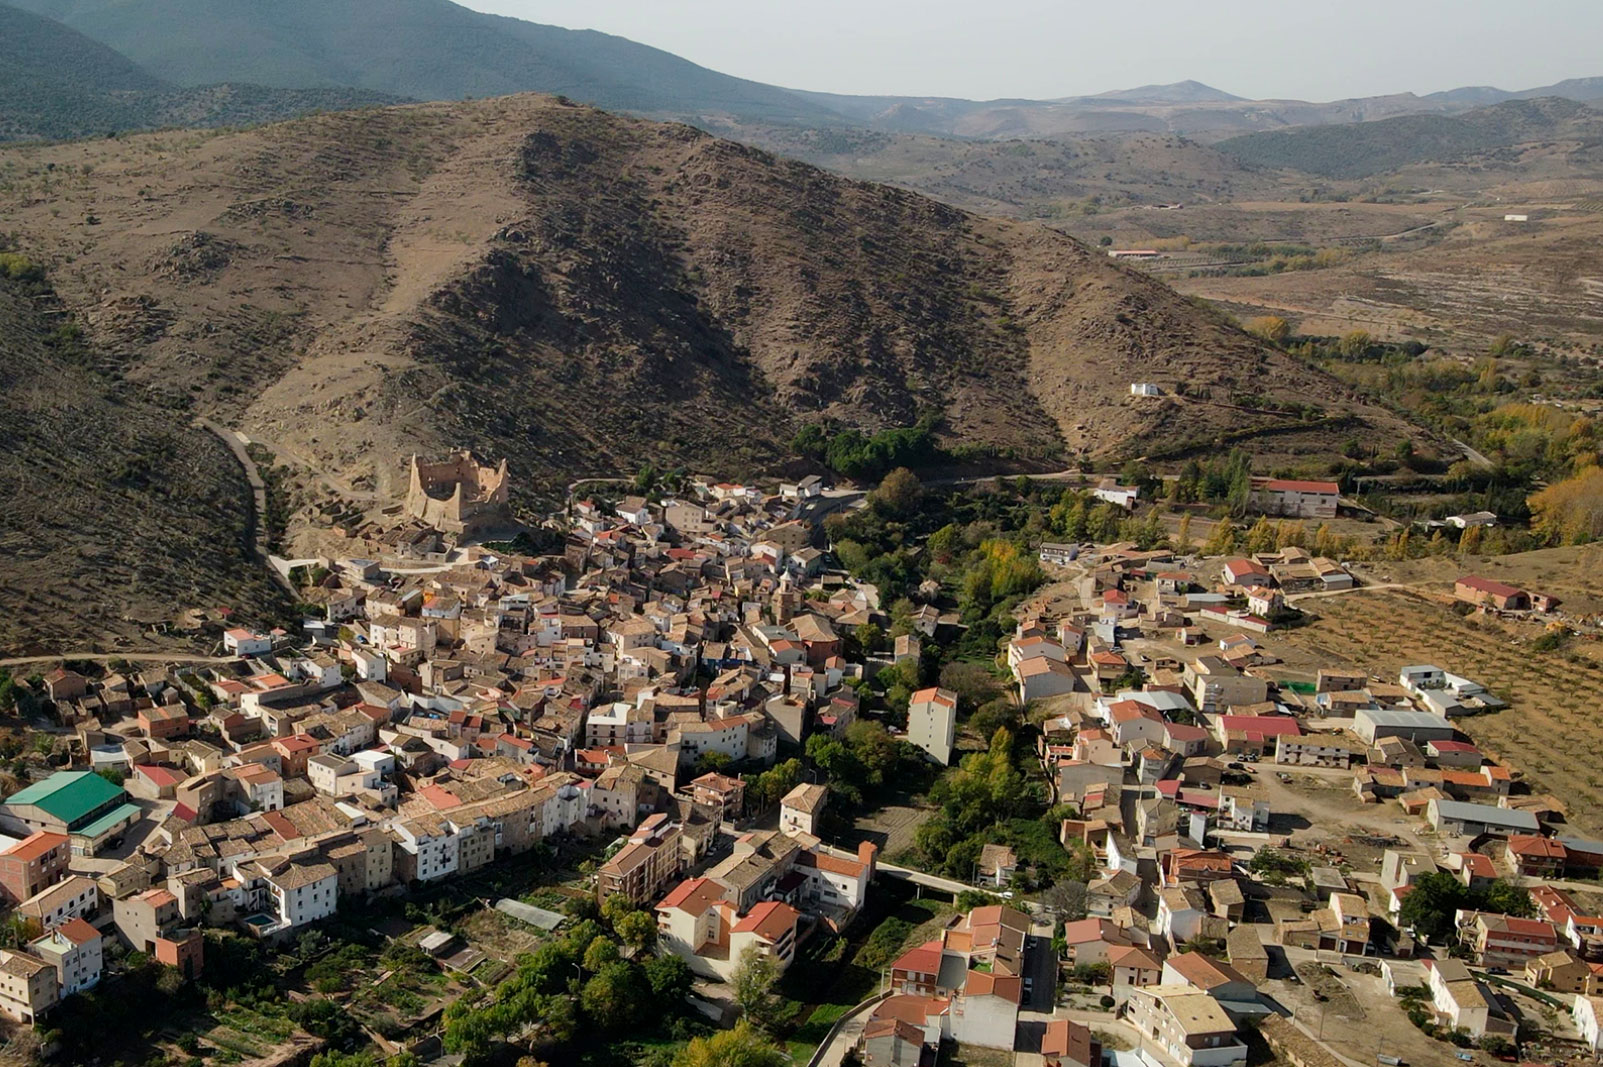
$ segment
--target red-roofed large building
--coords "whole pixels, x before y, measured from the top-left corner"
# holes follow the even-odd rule
[[[1031,919],[1006,905],[977,908],[948,924],[939,937],[905,952],[891,965],[889,985],[893,995],[887,1002],[922,1004],[927,1013],[925,1023],[937,1017],[942,1021],[938,1035],[933,1026],[926,1027],[933,1044],[943,1037],[994,1048],[1013,1048],[1018,1011],[1025,998],[1026,953],[1030,945]]]
[[[55,967],[61,996],[69,996],[93,987],[101,977],[103,962],[103,937],[100,931],[84,919],[75,917],[30,943],[29,948],[32,953]]]
[[[1463,938],[1471,943],[1476,955],[1476,962],[1482,966],[1500,966],[1514,969],[1523,968],[1528,960],[1553,952],[1563,945],[1559,931],[1550,923],[1544,920],[1522,919],[1501,914],[1482,912],[1460,912],[1457,921]]]
[[[1226,754],[1234,755],[1247,753],[1259,756],[1276,751],[1278,740],[1283,737],[1293,738],[1300,737],[1302,732],[1296,720],[1288,716],[1258,716],[1225,714],[1219,716],[1215,724],[1216,738]]]
[[[1253,481],[1254,500],[1259,509],[1269,515],[1302,519],[1335,518],[1338,513],[1340,487],[1336,482],[1265,478]]]
[[[1171,886],[1187,883],[1204,884],[1208,882],[1235,877],[1233,863],[1229,854],[1220,851],[1177,848],[1169,851],[1163,855],[1163,867],[1164,883]]]
[[[1528,610],[1531,606],[1531,600],[1528,593],[1514,586],[1477,576],[1469,575],[1456,579],[1454,591],[1457,600],[1479,606],[1489,606],[1501,610]]]
[[[658,924],[659,948],[682,958],[693,971],[704,977],[728,981],[740,965],[742,956],[751,950],[772,960],[780,974],[792,963],[801,913],[784,901],[761,901],[741,917],[734,903],[726,898],[724,886],[706,877],[682,881],[659,902],[655,909]]]

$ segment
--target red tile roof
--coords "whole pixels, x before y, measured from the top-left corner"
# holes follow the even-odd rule
[[[144,777],[158,787],[175,786],[185,780],[185,775],[173,768],[156,765],[140,765],[135,767],[135,772]]]
[[[1242,731],[1250,735],[1265,737],[1292,736],[1300,736],[1301,730],[1295,719],[1279,716],[1260,716],[1222,715],[1219,720],[1224,731]]]
[[[791,906],[779,901],[765,901],[754,906],[749,913],[735,925],[734,932],[749,932],[769,942],[779,941],[786,933],[793,931],[801,914]]]
[[[100,939],[102,935],[95,927],[80,917],[74,917],[57,928],[60,933],[75,945],[80,946]]]
[[[1455,584],[1480,592],[1495,596],[1507,598],[1522,595],[1524,591],[1513,586],[1493,580],[1471,575],[1460,577]]]
[[[1275,491],[1313,493],[1339,495],[1340,489],[1337,482],[1282,479],[1270,479],[1264,483],[1264,488]]]
[[[907,951],[892,964],[892,970],[913,972],[934,975],[939,973],[942,954],[942,940],[935,939]]]
[[[65,835],[43,830],[35,832],[15,845],[3,854],[25,861],[37,860],[53,849],[66,845],[70,839]]]
[[[680,882],[657,906],[657,910],[677,909],[696,916],[702,915],[723,897],[723,888],[708,878],[696,878]]]

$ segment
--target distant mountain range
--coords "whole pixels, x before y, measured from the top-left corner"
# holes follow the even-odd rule
[[[653,47],[593,31],[575,31],[476,12],[446,0],[22,0],[11,3],[72,28],[89,39],[47,41],[34,29],[31,48],[0,44],[32,78],[25,95],[0,98],[0,127],[15,136],[75,136],[101,129],[181,122],[185,112],[246,122],[253,108],[275,118],[274,108],[355,106],[399,98],[446,100],[534,91],[563,95],[604,108],[732,131],[745,124],[861,129],[965,138],[1064,137],[1136,132],[1175,133],[1206,140],[1294,127],[1354,123],[1422,113],[1449,114],[1508,101],[1554,95],[1582,102],[1603,101],[1603,78],[1574,79],[1520,92],[1473,86],[1420,96],[1409,93],[1325,102],[1247,100],[1192,80],[1053,100],[968,100],[934,97],[861,96],[795,91],[718,73]],[[199,104],[160,94],[223,84],[261,87],[209,95]],[[274,96],[266,90],[320,90],[325,96],[301,99]],[[87,62],[85,46],[95,43],[110,49]],[[85,87],[82,78],[120,84]],[[133,101],[107,94],[134,93]]]
[[[120,131],[171,126],[194,127],[258,123],[292,117],[316,110],[342,110],[400,102],[400,96],[352,88],[273,88],[239,83],[181,87],[164,82],[113,49],[55,21],[0,3],[0,141],[49,140],[104,136]]]
[[[16,0],[17,6],[61,22],[114,49],[133,62],[183,86],[241,81],[276,88],[357,88],[416,99],[447,100],[535,91],[564,95],[608,109],[692,118],[704,114],[727,114],[767,122],[837,123],[842,120],[790,91],[710,71],[664,51],[593,31],[574,31],[476,12],[445,0]]]
[[[1294,170],[1336,179],[1362,179],[1424,162],[1453,163],[1477,155],[1524,144],[1569,141],[1595,146],[1603,142],[1603,111],[1568,99],[1550,96],[1534,99],[1516,98],[1454,115],[1428,114],[1403,116],[1366,123],[1314,127],[1252,134],[1219,142],[1214,148],[1236,161],[1252,167]]]

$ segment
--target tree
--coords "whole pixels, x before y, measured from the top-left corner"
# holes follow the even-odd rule
[[[675,1004],[682,1000],[691,990],[694,976],[683,959],[675,955],[654,955],[643,964],[642,971],[654,997],[660,1005]]]
[[[1343,358],[1352,359],[1359,359],[1368,354],[1372,344],[1372,338],[1368,332],[1360,329],[1355,329],[1342,335],[1337,344],[1337,350]]]
[[[586,971],[598,973],[619,960],[619,954],[617,944],[609,938],[603,935],[592,940],[585,952],[582,965]]]
[[[1188,513],[1182,516],[1174,541],[1174,551],[1180,554],[1189,554],[1194,547],[1190,537],[1192,516]]]
[[[1250,554],[1264,553],[1273,550],[1275,539],[1275,533],[1266,516],[1260,518],[1248,532],[1246,540],[1246,551]]]
[[[799,783],[804,773],[804,768],[800,760],[791,758],[754,777],[748,790],[748,805],[755,810],[760,810],[776,803]]]
[[[1603,468],[1591,466],[1580,471],[1574,476],[1548,486],[1529,498],[1533,528],[1551,544],[1580,544],[1603,538]]]
[[[899,467],[885,475],[880,484],[868,497],[869,505],[882,514],[894,517],[907,516],[915,511],[922,497],[922,486],[916,475],[906,467]]]
[[[1481,526],[1473,525],[1465,528],[1458,542],[1458,549],[1461,554],[1467,555],[1476,554],[1481,548],[1483,535]]]
[[[1278,345],[1285,341],[1290,335],[1290,327],[1286,320],[1277,316],[1261,316],[1249,320],[1245,325],[1246,332],[1267,342]]]
[[[1455,912],[1472,903],[1468,889],[1452,875],[1444,872],[1436,872],[1422,875],[1415,880],[1403,902],[1399,915],[1399,923],[1405,927],[1413,927],[1417,934],[1435,940],[1453,932]]]
[[[1202,548],[1203,555],[1210,556],[1220,556],[1227,555],[1235,550],[1236,544],[1236,533],[1234,525],[1228,521],[1219,521],[1214,526],[1207,541]]]
[[[1534,903],[1529,892],[1524,888],[1498,878],[1481,892],[1480,908],[1487,911],[1519,917],[1532,917],[1536,911]]]
[[[955,661],[942,668],[939,680],[940,686],[956,692],[962,709],[971,710],[999,696],[1000,686],[994,675],[982,664],[970,662]]]
[[[746,1021],[741,1019],[733,1029],[694,1039],[674,1058],[673,1067],[789,1067],[789,1058]]]
[[[310,1067],[381,1067],[381,1062],[372,1050],[364,1050],[353,1053],[346,1053],[332,1050],[319,1053],[313,1056],[310,1062]]]
[[[585,984],[581,993],[580,1002],[586,1016],[597,1024],[606,1025],[622,1020],[649,1018],[655,1015],[649,988],[640,968],[624,961],[615,961],[608,964]]]
[[[854,633],[855,638],[864,652],[873,653],[883,650],[887,644],[885,632],[881,627],[873,623],[866,623],[857,627]]]
[[[730,982],[735,1002],[744,1017],[765,1028],[771,1019],[775,999],[772,991],[776,976],[776,970],[772,959],[755,945],[748,945],[742,954]]]
[[[624,943],[639,951],[644,952],[654,947],[657,939],[657,926],[650,914],[639,910],[632,910],[614,922],[614,929]]]
[[[1054,913],[1057,919],[1064,922],[1077,921],[1085,918],[1087,914],[1087,887],[1084,882],[1065,880],[1056,883],[1042,894],[1042,904]]]
[[[711,749],[700,753],[694,765],[693,771],[696,776],[714,772],[721,772],[727,768],[733,763],[733,759],[728,753],[715,749]]]

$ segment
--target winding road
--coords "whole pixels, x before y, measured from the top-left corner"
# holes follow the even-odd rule
[[[225,444],[243,470],[252,493],[253,505],[251,520],[251,542],[258,561],[291,598],[297,598],[300,594],[286,575],[273,565],[266,524],[268,505],[266,485],[254,460],[247,450],[248,439],[238,431],[228,430],[202,417],[195,424],[215,435]]]

